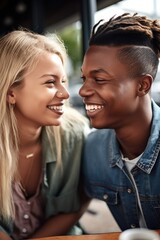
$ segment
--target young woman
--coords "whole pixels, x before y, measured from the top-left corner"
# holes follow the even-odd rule
[[[65,106],[65,102],[69,98],[69,94],[65,87],[66,81],[65,65],[66,55],[65,47],[59,39],[55,36],[50,38],[27,31],[19,30],[7,34],[0,39],[0,71],[1,75],[0,82],[0,107],[1,111],[0,120],[0,130],[1,134],[0,139],[0,240],[17,239],[22,239],[47,236],[67,234],[72,229],[72,234],[76,234],[76,228],[71,228],[78,220],[86,208],[81,203],[79,187],[79,176],[80,170],[81,152],[88,129],[88,125],[86,119],[74,110]]]

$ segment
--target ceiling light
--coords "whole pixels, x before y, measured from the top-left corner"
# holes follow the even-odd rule
[[[6,16],[3,21],[4,25],[8,26],[12,25],[13,21],[12,17],[8,16]]]
[[[26,7],[27,8],[25,3],[21,2],[19,3],[18,3],[16,7],[16,11],[19,13],[22,13],[26,11]]]

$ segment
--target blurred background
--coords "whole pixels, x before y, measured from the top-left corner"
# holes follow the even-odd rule
[[[81,99],[78,94],[81,84],[80,71],[84,53],[88,46],[88,40],[92,26],[101,19],[105,19],[106,20],[115,15],[121,14],[125,12],[137,13],[148,16],[152,18],[160,18],[160,0],[86,0],[15,0],[0,0],[0,35],[3,35],[8,32],[22,27],[27,28],[36,32],[44,34],[56,33],[62,38],[67,48],[69,57],[66,69],[67,71],[69,82],[69,89],[71,97],[70,99],[71,105],[80,111],[85,114],[84,106]],[[160,105],[160,69],[153,84],[151,93],[154,100]]]
[[[63,40],[66,46],[69,56],[66,68],[69,80],[70,102],[72,106],[84,114],[85,112],[82,100],[78,94],[81,83],[81,74],[80,70],[84,53],[88,46],[88,40],[92,26],[101,19],[107,20],[114,15],[118,15],[125,12],[136,13],[149,16],[151,18],[155,19],[160,19],[160,0],[82,0],[0,0],[0,34],[1,36],[10,31],[23,27],[45,35],[55,33],[59,35]],[[120,230],[109,211],[105,203],[98,200],[92,200],[87,212],[83,216],[80,221],[80,223],[86,233],[97,233],[119,231]],[[151,95],[156,102],[160,105],[160,67],[157,74],[157,76],[152,86]]]

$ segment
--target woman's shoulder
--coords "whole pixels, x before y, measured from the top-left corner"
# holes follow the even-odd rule
[[[72,136],[72,137],[87,136],[89,134],[90,130],[89,122],[88,118],[83,115],[80,113],[75,109],[70,107],[66,107],[65,112],[62,119],[61,128],[64,133],[64,134],[68,134]]]

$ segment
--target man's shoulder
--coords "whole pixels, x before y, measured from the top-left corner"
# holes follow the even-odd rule
[[[94,141],[92,140],[100,141],[108,139],[108,138],[113,136],[114,134],[114,130],[112,129],[97,129],[93,128],[89,134],[88,137],[88,141]]]

